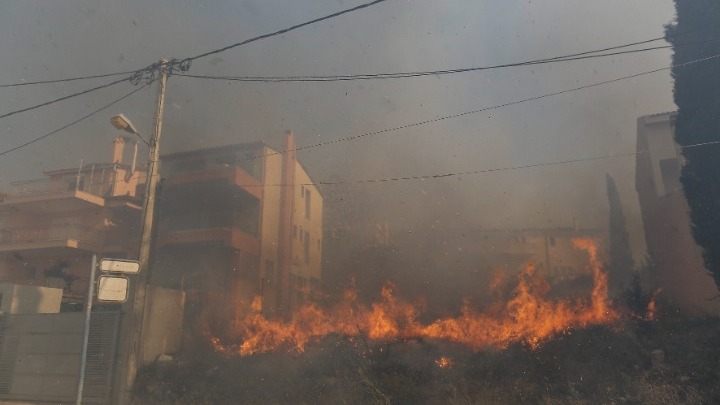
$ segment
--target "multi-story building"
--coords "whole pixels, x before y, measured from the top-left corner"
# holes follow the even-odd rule
[[[681,170],[684,162],[680,149],[674,139],[675,112],[669,112],[638,117],[637,127],[636,189],[638,193],[642,215],[647,249],[655,267],[658,286],[663,290],[661,295],[678,307],[697,313],[718,313],[720,309],[720,302],[711,300],[718,295],[718,290],[704,266],[701,250],[692,237],[688,206],[680,181]]]
[[[188,311],[229,327],[246,314],[256,296],[263,296],[263,312],[271,316],[284,316],[299,302],[304,292],[319,285],[321,274],[323,199],[303,167],[296,159],[293,134],[288,132],[285,138],[283,154],[263,143],[246,143],[170,154],[162,157],[163,182],[160,197],[158,236],[153,279],[156,285],[186,291],[188,298]]]
[[[319,286],[321,272],[323,199],[304,168],[295,158],[293,134],[287,133],[283,154],[263,143],[247,143],[164,155],[161,160],[161,187],[151,275],[152,285],[187,292],[189,301],[186,309],[199,311],[229,325],[243,316],[256,296],[262,296],[266,315],[287,315],[308,290]],[[133,154],[125,149],[125,138],[116,138],[111,163],[82,164],[75,168],[45,172],[46,178],[12,183],[11,189],[0,197],[0,281],[21,284],[63,287],[63,302],[70,304],[82,303],[87,290],[91,257],[137,258],[146,169],[136,167],[137,148]],[[131,164],[125,163],[124,155],[132,155]]]
[[[92,255],[133,258],[137,256],[138,230],[142,208],[140,195],[145,178],[145,169],[135,166],[137,148],[130,164],[123,162],[126,141],[123,137],[115,139],[111,163],[82,163],[76,168],[47,171],[42,179],[11,183],[11,188],[0,200],[0,281],[21,284],[63,288],[63,303],[67,305],[82,303],[86,294]]]

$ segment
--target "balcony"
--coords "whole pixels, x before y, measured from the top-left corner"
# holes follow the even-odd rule
[[[104,207],[106,203],[105,196],[116,195],[115,190],[125,185],[123,181],[116,181],[90,182],[81,177],[79,183],[76,176],[60,178],[48,178],[10,183],[11,190],[5,196],[4,200],[0,200],[0,209],[12,207],[21,211],[45,213],[54,213],[66,211],[72,209],[78,209],[94,207]]]
[[[188,230],[183,230],[169,231],[159,237],[159,243],[161,246],[176,245],[198,245],[219,243],[225,246],[251,254],[258,255],[260,250],[260,246],[258,238],[247,233],[236,227],[228,228],[215,228]]]
[[[0,252],[27,250],[50,249],[76,249],[92,251],[102,246],[102,231],[100,230],[83,226],[66,224],[68,225],[61,225],[42,227],[29,227],[10,229],[0,229]]]
[[[166,186],[177,185],[183,185],[221,180],[231,185],[241,188],[251,195],[258,199],[262,199],[262,185],[260,181],[246,172],[240,167],[232,166],[226,167],[219,167],[193,171],[187,171],[171,174],[166,181]]]

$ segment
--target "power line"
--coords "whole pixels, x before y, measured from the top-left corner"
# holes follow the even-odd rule
[[[211,55],[223,52],[233,48],[263,39],[279,35],[310,25],[362,9],[381,3],[388,0],[376,0],[366,3],[322,17],[318,18],[302,23],[278,31],[254,37],[228,46],[211,51],[200,54],[196,56],[187,58],[182,61],[191,61]]]
[[[384,178],[365,179],[330,181],[325,181],[297,184],[305,186],[336,185],[348,184],[369,183],[395,182],[400,181],[439,179],[464,175],[484,174],[488,173],[553,166],[611,159],[615,158],[636,156],[642,154],[649,153],[649,151],[637,151],[635,152],[617,153],[585,158],[567,159],[563,160],[522,165],[498,167],[492,168],[459,172],[451,172],[434,174]],[[720,145],[720,141],[705,142],[682,146],[677,146],[677,149],[681,149],[710,146],[715,145]],[[296,184],[272,184],[267,186],[273,186],[277,187],[292,186]],[[675,148],[667,150],[677,150]]]
[[[7,154],[30,145],[53,135],[69,127],[81,122],[119,102],[129,97],[150,85],[152,81],[147,83],[122,96],[82,117],[67,124],[59,128],[34,139],[18,146],[0,152],[0,156]]]
[[[540,59],[487,66],[426,71],[394,72],[390,73],[331,75],[320,76],[316,75],[296,76],[245,76],[180,74],[177,76],[202,79],[248,82],[268,82],[272,83],[283,82],[328,82],[362,80],[407,78],[453,74],[513,67],[581,60],[635,53],[694,45],[718,41],[718,39],[700,41],[682,44],[658,46],[645,48],[607,53],[600,53],[667,39],[664,36],[650,39],[611,47]]]
[[[123,75],[130,75],[135,73],[138,71],[127,71],[123,72],[119,72],[86,76],[75,77],[59,79],[45,80],[22,82],[7,84],[0,84],[0,88],[18,87],[22,86],[42,84],[59,83],[91,79],[109,77]]]
[[[720,54],[670,66],[651,70],[613,79],[554,92],[505,103],[483,108],[426,120],[370,132],[338,139],[325,141],[313,144],[255,156],[237,161],[243,161],[256,159],[325,146],[332,144],[350,141],[357,139],[391,132],[456,118],[529,102],[600,86],[634,78],[675,68],[703,62],[714,59],[720,58]]]
[[[327,82],[361,80],[386,79],[408,78],[417,77],[443,75],[504,68],[525,66],[572,61],[643,52],[655,50],[672,48],[672,45],[667,45],[633,50],[587,55],[593,53],[602,51],[592,51],[549,58],[519,62],[477,67],[449,69],[442,70],[402,72],[367,74],[315,76],[221,76],[182,74],[176,76],[192,78],[230,81],[251,82]]]
[[[0,119],[4,118],[20,113],[35,109],[55,103],[82,95],[105,88],[109,87],[122,82],[129,80],[129,77],[125,77],[125,78],[117,80],[98,86],[79,92],[75,93],[52,100],[43,103],[13,111],[0,115]]]
[[[215,54],[221,53],[230,49],[271,37],[284,34],[291,31],[323,21],[327,20],[381,3],[388,0],[376,0],[363,4],[302,23],[274,32],[254,37],[234,44],[180,60],[172,60],[170,65],[172,70],[178,69],[181,71],[187,71],[192,61]],[[149,68],[146,68],[135,71],[120,72],[87,76],[60,79],[35,81],[31,82],[22,82],[7,84],[0,84],[0,88],[50,83],[55,83],[114,76],[128,74],[134,74]]]

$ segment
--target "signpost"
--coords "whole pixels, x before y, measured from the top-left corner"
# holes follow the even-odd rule
[[[103,272],[108,274],[101,275],[97,281],[97,298],[99,302],[120,303],[124,302],[128,299],[129,279],[124,274],[138,274],[140,270],[139,262],[135,261],[122,259],[113,259],[105,258],[101,260],[98,267],[96,255],[93,255],[86,304],[85,322],[80,367],[80,375],[78,383],[76,405],[81,405],[82,399],[86,361],[90,327],[90,318],[93,300],[96,269],[99,268]]]
[[[106,302],[123,303],[128,299],[129,280],[126,276],[103,275],[98,278],[98,288],[97,297],[99,302]]]
[[[100,270],[104,272],[117,273],[131,274],[135,274],[139,273],[140,267],[138,261],[129,260],[121,259],[115,259],[103,258],[100,263]]]

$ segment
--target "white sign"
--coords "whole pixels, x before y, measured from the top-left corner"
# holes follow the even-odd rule
[[[121,303],[126,301],[128,296],[129,280],[127,277],[121,276],[106,276],[104,275],[99,277],[98,282],[98,288],[97,297],[99,302],[114,302]]]
[[[100,270],[104,272],[112,272],[133,274],[137,274],[140,269],[139,263],[136,261],[120,259],[113,259],[103,258],[100,263]]]

